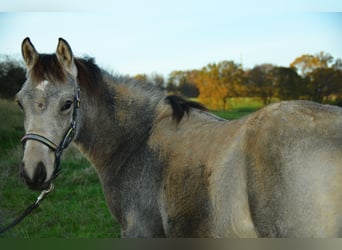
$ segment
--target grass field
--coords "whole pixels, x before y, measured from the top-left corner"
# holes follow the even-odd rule
[[[106,205],[100,184],[95,171],[90,164],[75,148],[71,147],[65,151],[62,162],[62,174],[54,181],[55,189],[41,204],[39,208],[26,218],[16,227],[0,236],[1,238],[111,238],[120,236],[120,230],[118,225],[112,217]],[[0,100],[0,116],[1,120],[0,129],[0,227],[9,223],[30,204],[34,202],[39,193],[27,189],[25,185],[19,180],[19,165],[22,155],[20,140],[24,133],[23,126],[23,115],[12,101]],[[228,119],[235,119],[252,112],[261,107],[256,103],[252,104],[248,101],[238,103],[230,112],[215,111],[215,114]]]

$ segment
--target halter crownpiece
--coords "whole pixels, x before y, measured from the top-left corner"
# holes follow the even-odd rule
[[[35,133],[27,133],[21,140],[21,142],[24,148],[27,140],[34,140],[40,142],[48,147],[53,151],[55,152],[55,156],[54,171],[52,179],[56,178],[60,172],[61,171],[60,162],[60,158],[62,154],[64,149],[67,148],[74,138],[76,134],[77,125],[77,121],[78,111],[80,107],[80,90],[78,86],[77,85],[76,92],[74,99],[74,105],[71,124],[70,125],[68,129],[64,135],[61,141],[58,145],[46,137]]]

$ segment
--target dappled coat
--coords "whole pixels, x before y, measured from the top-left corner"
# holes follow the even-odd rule
[[[70,132],[70,123],[75,126],[75,137],[70,137],[93,164],[100,179],[109,209],[122,227],[122,235],[126,237],[333,237],[342,235],[342,112],[341,108],[302,101],[284,102],[273,104],[239,120],[227,121],[210,114],[200,105],[175,96],[167,96],[152,87],[145,86],[134,81],[112,76],[98,68],[92,61],[73,57],[70,46],[61,38],[55,55],[38,54],[29,39],[25,39],[22,47],[24,59],[28,69],[27,80],[17,96],[18,101],[25,111],[25,129],[28,133],[22,165],[22,175],[29,187],[36,189],[45,189],[58,173],[54,146],[46,147],[46,139],[59,147]]]

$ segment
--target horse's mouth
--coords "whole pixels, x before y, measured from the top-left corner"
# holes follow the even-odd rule
[[[36,184],[32,183],[34,184],[30,183],[31,184],[26,183],[29,188],[30,189],[36,191],[40,191],[48,189],[50,185],[50,182],[45,182],[47,183],[40,184]]]
[[[45,190],[46,189],[50,186],[51,182],[51,181],[46,182],[42,183],[36,182],[31,182],[26,179],[28,178],[24,178],[23,173],[20,173],[20,178],[27,186],[30,190],[39,191]]]

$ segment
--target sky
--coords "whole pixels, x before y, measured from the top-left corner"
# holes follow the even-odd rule
[[[94,1],[84,0],[63,0],[55,1],[33,0],[0,0],[0,54],[7,54],[20,58],[21,54],[21,42],[25,37],[29,37],[37,50],[42,53],[53,53],[56,49],[58,38],[62,37],[68,41],[75,55],[79,57],[86,56],[94,57],[98,65],[110,71],[129,75],[158,73],[167,76],[172,70],[184,70],[199,69],[208,64],[226,60],[232,60],[243,65],[245,69],[264,63],[271,63],[278,66],[288,66],[295,58],[305,54],[315,54],[321,51],[329,53],[335,58],[342,58],[342,0],[309,1],[301,0],[275,1],[265,0],[252,1],[242,0],[238,1],[220,0],[174,0],[170,1],[154,0],[128,0],[122,1],[98,0]]]

